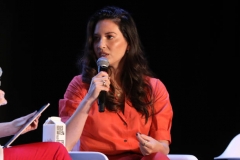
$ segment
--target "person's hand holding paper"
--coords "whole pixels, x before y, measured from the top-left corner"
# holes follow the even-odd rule
[[[15,133],[21,129],[23,125],[24,126],[27,123],[29,119],[35,115],[37,111],[36,111],[34,112],[33,112],[27,115],[16,119],[12,121],[11,120],[12,126],[12,128],[16,130]],[[40,115],[21,133],[23,134],[30,131],[37,129]]]

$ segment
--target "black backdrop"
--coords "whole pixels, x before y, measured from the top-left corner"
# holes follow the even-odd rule
[[[222,153],[232,138],[240,132],[239,124],[240,120],[239,97],[237,81],[238,74],[239,38],[237,21],[238,15],[238,2],[213,2],[176,2],[168,3],[164,2],[153,3],[149,1],[145,2],[131,1],[110,3],[105,0],[97,2],[92,1],[82,1],[32,2],[16,1],[0,1],[0,12],[1,18],[0,27],[0,66],[3,70],[1,89],[5,90],[8,104],[0,107],[0,122],[9,121],[29,113],[39,108],[45,103],[50,102],[50,107],[42,114],[38,129],[23,135],[15,141],[13,145],[30,142],[41,141],[42,135],[42,125],[49,116],[58,116],[58,100],[62,98],[69,81],[79,73],[75,65],[77,57],[81,51],[85,37],[86,23],[89,17],[96,9],[109,4],[120,6],[131,12],[135,20],[152,69],[164,83],[169,91],[174,113],[171,150],[171,154],[193,154],[200,160],[212,159]],[[0,144],[4,144],[10,137],[0,139]]]

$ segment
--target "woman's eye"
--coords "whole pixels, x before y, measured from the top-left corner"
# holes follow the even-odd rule
[[[108,39],[112,39],[114,37],[110,35],[107,36]]]

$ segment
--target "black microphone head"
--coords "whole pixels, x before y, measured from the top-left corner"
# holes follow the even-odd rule
[[[103,67],[101,66],[108,67],[109,66],[109,62],[107,58],[103,57],[100,57],[97,61],[97,65]]]

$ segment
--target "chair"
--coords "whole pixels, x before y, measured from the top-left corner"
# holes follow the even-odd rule
[[[80,143],[80,142],[79,140],[70,152],[69,150],[69,154],[72,159],[73,160],[108,160],[107,156],[104,154],[100,152],[84,151],[79,151]]]
[[[69,153],[72,159],[73,160],[108,160],[107,156],[100,152],[95,152],[83,151],[79,152],[81,151],[70,151]],[[170,160],[198,160],[195,156],[191,155],[183,154],[170,154],[168,155],[167,155]]]
[[[79,152],[81,151],[70,151],[69,154],[72,159],[73,160],[108,160],[107,156],[102,153],[98,152],[83,151]]]
[[[167,155],[170,160],[198,160],[195,156],[187,154],[169,154]]]
[[[240,134],[237,135],[231,140],[229,144],[225,150],[220,156],[216,157],[213,158],[215,159],[223,159],[234,160],[232,159],[236,160],[240,160]]]
[[[70,157],[71,155],[72,160],[108,160],[107,156],[100,152],[81,151],[79,151],[80,143],[80,142],[79,140],[77,143],[72,150],[73,151],[69,151]],[[170,160],[198,160],[195,156],[187,154],[169,154],[167,155]]]

